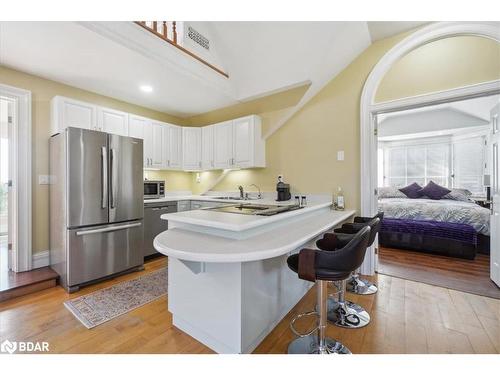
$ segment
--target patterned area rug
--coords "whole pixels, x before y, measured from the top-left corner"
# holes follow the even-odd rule
[[[126,281],[98,291],[64,302],[65,307],[87,328],[90,329],[155,300],[167,294],[167,268],[162,269],[145,275],[132,280]]]

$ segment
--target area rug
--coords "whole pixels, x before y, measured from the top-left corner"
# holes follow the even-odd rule
[[[90,329],[153,301],[167,294],[167,267],[163,269],[147,274],[132,280],[125,281],[107,288],[64,302],[64,306],[87,328]]]

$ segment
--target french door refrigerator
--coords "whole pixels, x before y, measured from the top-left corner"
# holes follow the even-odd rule
[[[60,276],[60,284],[70,292],[78,290],[80,286],[125,271],[143,268],[142,242],[143,238],[143,141],[139,139],[115,135],[97,131],[69,127],[50,138],[50,265]]]

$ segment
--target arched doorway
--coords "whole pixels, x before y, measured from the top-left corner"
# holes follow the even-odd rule
[[[444,102],[461,98],[465,99],[486,93],[500,93],[500,81],[491,82],[467,87],[381,103],[375,103],[375,96],[380,83],[385,75],[398,60],[413,50],[428,43],[442,39],[456,36],[473,35],[500,41],[500,33],[499,28],[491,23],[447,22],[441,22],[430,25],[419,30],[404,39],[383,56],[371,72],[364,86],[361,98],[360,107],[361,161],[361,215],[368,216],[375,214],[377,210],[377,144],[375,122],[377,113],[385,113],[397,110],[415,108],[432,103]],[[368,251],[361,269],[361,273],[371,275],[375,270],[375,253],[373,248]]]

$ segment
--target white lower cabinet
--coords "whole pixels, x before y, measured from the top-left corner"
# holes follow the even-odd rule
[[[182,142],[183,164],[183,170],[201,170],[201,128],[189,127],[182,127]]]

